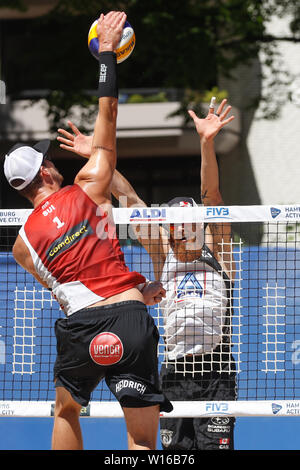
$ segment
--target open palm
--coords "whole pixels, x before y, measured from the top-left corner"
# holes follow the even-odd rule
[[[189,110],[189,114],[194,121],[196,128],[197,132],[201,138],[205,138],[206,140],[210,140],[214,138],[222,128],[234,119],[234,115],[226,119],[225,119],[232,108],[230,105],[225,108],[227,101],[228,100],[224,99],[219,106],[215,115],[214,113],[214,109],[210,107],[208,114],[206,118],[202,119],[197,116],[193,110]]]
[[[90,157],[92,145],[92,141],[93,137],[91,136],[87,136],[81,133],[75,125],[71,121],[67,121],[69,126],[73,132],[73,134],[69,132],[64,129],[58,129],[58,132],[63,136],[58,136],[57,139],[60,143],[61,148],[75,153],[86,158]]]

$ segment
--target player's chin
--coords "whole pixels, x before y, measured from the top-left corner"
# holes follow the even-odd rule
[[[185,239],[180,241],[177,246],[178,246],[179,250],[181,250],[187,252],[199,251],[202,247],[203,246],[196,237],[194,237],[190,239]]]

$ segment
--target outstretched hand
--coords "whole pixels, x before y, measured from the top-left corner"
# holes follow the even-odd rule
[[[214,108],[210,106],[208,114],[206,118],[202,119],[197,116],[193,110],[188,110],[189,114],[194,121],[196,128],[197,132],[201,139],[212,140],[224,126],[231,122],[234,118],[236,117],[232,116],[226,119],[228,115],[232,108],[231,106],[226,106],[227,101],[228,100],[224,99],[219,106],[215,115]]]
[[[99,52],[108,51],[115,51],[121,39],[122,34],[124,25],[126,20],[126,15],[124,12],[116,11],[111,11],[105,15],[103,14],[100,15],[97,26],[97,34],[99,42]]]
[[[73,132],[73,134],[69,132],[64,129],[59,128],[58,131],[62,136],[58,136],[57,139],[60,143],[60,147],[65,150],[73,152],[77,154],[86,158],[90,157],[92,146],[92,142],[93,136],[87,136],[81,133],[75,125],[71,121],[67,121],[69,126]]]

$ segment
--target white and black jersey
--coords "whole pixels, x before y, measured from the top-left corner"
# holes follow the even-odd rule
[[[171,249],[165,261],[161,277],[161,281],[166,291],[166,297],[161,301],[160,306],[164,321],[166,352],[168,360],[174,360],[189,355],[207,354],[213,352],[217,346],[229,342],[230,326],[232,283],[210,250],[204,244],[201,256],[196,260],[189,262],[182,262],[177,259]]]

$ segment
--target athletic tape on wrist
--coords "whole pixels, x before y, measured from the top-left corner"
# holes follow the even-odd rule
[[[99,54],[99,75],[98,96],[99,98],[104,97],[111,97],[118,98],[118,92],[117,69],[117,64],[116,53],[112,51],[104,51]]]

